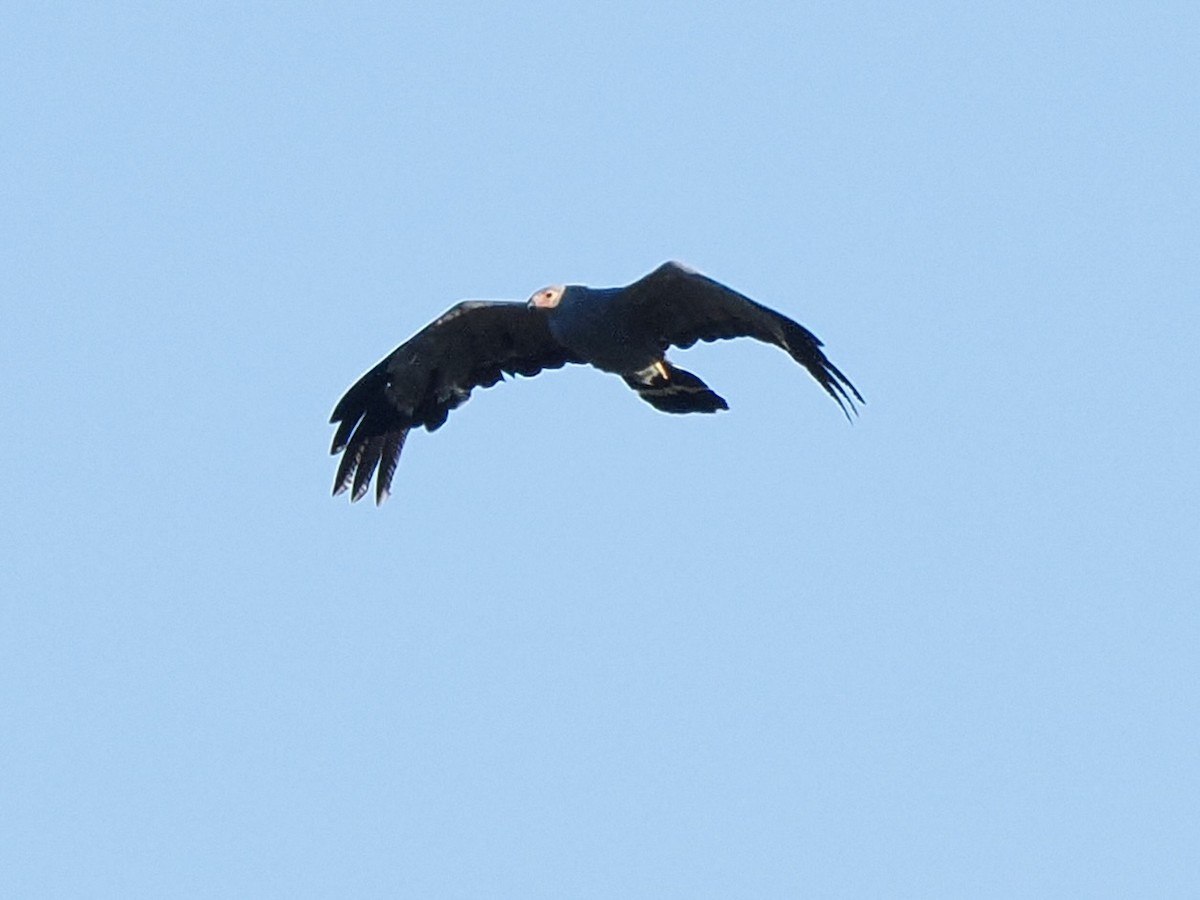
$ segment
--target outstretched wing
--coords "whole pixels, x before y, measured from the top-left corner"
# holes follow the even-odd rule
[[[376,503],[386,498],[409,429],[422,426],[431,432],[444,424],[450,411],[467,400],[474,387],[491,387],[508,374],[532,376],[543,370],[578,361],[550,335],[545,311],[522,303],[469,301],[459,303],[390,354],[355,383],[335,406],[330,422],[338,425],[330,453],[343,453],[332,490],[338,495],[352,486],[351,501],[364,497],[377,467]]]
[[[629,314],[636,327],[656,335],[664,351],[672,345],[687,349],[699,340],[710,341],[739,337],[750,337],[782,348],[797,362],[801,364],[839,405],[847,416],[856,411],[855,401],[864,402],[858,391],[821,350],[822,342],[806,328],[785,316],[693,270],[674,262],[668,262],[623,290],[624,302],[629,304]]]

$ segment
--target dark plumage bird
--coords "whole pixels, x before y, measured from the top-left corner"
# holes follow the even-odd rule
[[[665,360],[669,346],[687,348],[698,342],[747,336],[780,347],[805,368],[848,416],[862,396],[821,350],[821,341],[800,324],[685,266],[670,261],[634,283],[621,288],[593,289],[576,285],[545,287],[525,302],[464,301],[457,304],[394,351],[355,383],[338,402],[330,419],[337,427],[330,453],[343,453],[334,482],[334,496],[352,487],[351,501],[363,498],[377,469],[376,503],[386,499],[408,431],[420,425],[433,432],[445,422],[450,411],[466,401],[474,387],[490,387],[508,375],[530,376],[569,363],[584,363],[618,375],[649,404],[667,413],[711,413],[729,406],[698,377]]]

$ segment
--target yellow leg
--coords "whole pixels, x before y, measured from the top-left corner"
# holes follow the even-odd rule
[[[669,380],[668,372],[665,365],[664,361],[661,360],[654,363],[653,367],[664,380]]]

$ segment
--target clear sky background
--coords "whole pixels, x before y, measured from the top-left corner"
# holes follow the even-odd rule
[[[0,895],[8,897],[1196,897],[1200,891],[1200,8],[1194,3],[837,3],[172,4],[6,3],[0,16],[0,362],[5,498],[0,512]],[[731,402],[724,415],[673,417],[654,412],[613,377],[577,367],[480,391],[437,434],[413,434],[384,508],[330,499],[329,411],[355,377],[460,298],[523,298],[547,283],[623,284],[675,257],[809,325],[869,402],[854,424],[779,350],[742,340],[676,354]]]

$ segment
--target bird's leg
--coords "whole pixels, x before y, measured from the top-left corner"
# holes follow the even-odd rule
[[[668,372],[664,360],[658,360],[653,364],[652,368],[662,377],[664,381],[669,380]]]

